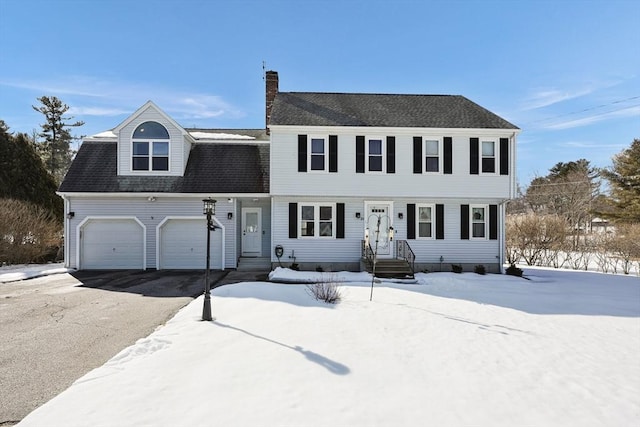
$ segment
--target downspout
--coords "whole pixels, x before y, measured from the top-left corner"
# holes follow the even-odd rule
[[[506,225],[505,227],[506,219],[506,205],[509,201],[503,201],[500,205],[500,230],[499,234],[500,238],[499,257],[499,267],[501,274],[505,274],[504,263],[505,258],[506,230]]]
[[[62,196],[64,203],[64,219],[63,240],[64,250],[63,254],[64,260],[64,268],[70,268],[69,259],[70,261],[69,254],[69,235],[70,219],[68,214],[70,210],[69,208],[70,202],[68,198],[64,195]]]

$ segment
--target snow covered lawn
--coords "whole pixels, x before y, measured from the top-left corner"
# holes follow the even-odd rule
[[[369,284],[359,275],[339,274],[333,277],[342,281],[342,301],[336,306],[314,301],[302,284],[244,283],[215,288],[212,297],[214,322],[201,322],[202,296],[186,307],[164,326],[74,383],[70,388],[26,417],[19,426],[382,426],[636,426],[640,419],[640,284],[639,278],[594,273],[525,269],[531,280],[495,275],[436,273],[418,275],[418,285],[383,283],[375,286],[373,301],[369,302]],[[314,274],[277,270],[276,279],[298,274],[303,278]]]

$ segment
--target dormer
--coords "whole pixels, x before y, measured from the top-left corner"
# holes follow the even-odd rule
[[[113,130],[117,140],[118,165],[117,172],[118,176],[183,176],[191,146],[195,142],[188,132],[152,102],[149,101]]]

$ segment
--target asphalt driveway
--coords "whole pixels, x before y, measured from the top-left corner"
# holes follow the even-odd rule
[[[124,348],[147,336],[203,291],[203,271],[160,271],[89,271],[55,275],[23,281],[0,284],[0,426],[10,426],[20,421],[23,417],[67,388],[77,379],[92,369],[100,366]],[[224,277],[225,272],[211,272],[211,281],[215,283]]]

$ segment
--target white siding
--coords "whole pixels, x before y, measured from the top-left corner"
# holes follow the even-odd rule
[[[465,134],[460,130],[396,129],[384,129],[373,132],[369,129],[337,128],[308,129],[291,127],[286,129],[280,128],[271,130],[271,194],[275,196],[294,195],[313,195],[322,196],[330,194],[340,197],[348,196],[357,197],[366,196],[386,198],[397,197],[468,198],[470,197],[507,199],[511,197],[513,189],[513,177],[514,139],[510,143],[510,175],[470,175],[469,170],[470,157],[469,137],[512,138],[513,132],[498,131],[488,134],[484,130],[480,136],[471,129]],[[436,137],[453,136],[453,174],[413,174],[413,136],[432,136]],[[338,173],[318,172],[298,172],[298,134],[329,135],[338,135]],[[356,135],[376,136],[383,139],[387,136],[395,136],[395,159],[396,173],[355,173],[356,153]]]
[[[186,163],[185,154],[188,149],[187,144],[184,140],[183,132],[164,119],[163,115],[153,108],[149,107],[128,124],[121,129],[118,138],[118,175],[158,175],[183,176]],[[131,141],[133,133],[137,126],[146,121],[155,121],[165,126],[170,136],[169,159],[169,171],[157,171],[149,172],[132,170],[132,145]]]
[[[184,216],[193,217],[202,215],[202,202],[203,196],[185,197],[174,197],[160,194],[155,196],[155,202],[150,202],[146,196],[126,197],[120,196],[68,197],[69,211],[74,212],[74,217],[69,220],[68,239],[66,243],[69,247],[69,267],[78,269],[78,263],[76,257],[76,227],[88,216],[128,216],[137,218],[146,228],[146,268],[155,269],[157,264],[156,233],[157,226],[167,217],[175,217]],[[225,199],[216,205],[216,217],[225,228],[225,268],[236,268],[236,240],[235,213],[232,220],[227,219],[227,213],[233,211],[233,204],[227,203]],[[204,236],[207,230],[203,228],[202,233]]]
[[[293,260],[290,256],[295,255],[297,263],[347,263],[359,262],[361,254],[361,242],[364,237],[366,214],[364,208],[365,202],[371,200],[364,198],[351,198],[347,199],[320,197],[273,197],[273,216],[279,220],[273,222],[273,231],[272,246],[280,245],[284,246],[284,255],[281,260],[283,264],[291,264]],[[457,263],[494,264],[498,262],[500,240],[461,240],[460,235],[460,205],[469,203],[468,199],[446,200],[430,198],[404,198],[400,199],[383,199],[393,201],[392,224],[395,230],[395,240],[407,240],[407,203],[423,203],[444,204],[445,240],[429,240],[413,239],[407,241],[416,255],[416,263],[438,263],[442,255],[445,264]],[[290,239],[288,232],[288,206],[289,202],[332,202],[345,203],[345,239]],[[483,203],[490,204],[498,204],[498,199],[488,200]],[[278,261],[272,251],[272,262]],[[398,213],[403,213],[403,218],[399,220]],[[360,219],[356,218],[356,212],[360,213]]]

